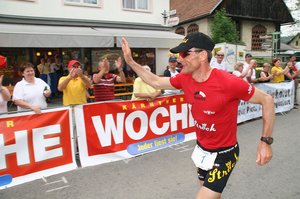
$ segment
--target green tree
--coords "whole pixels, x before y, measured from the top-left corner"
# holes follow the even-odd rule
[[[221,9],[220,11],[217,11],[213,19],[212,24],[211,31],[212,29],[212,39],[213,39],[215,43],[219,43],[226,42],[233,43],[235,44],[240,43],[238,33],[236,29],[236,25],[232,19],[226,15],[226,13],[225,9]]]

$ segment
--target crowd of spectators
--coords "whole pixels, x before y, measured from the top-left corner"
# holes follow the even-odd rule
[[[83,71],[82,64],[76,60],[69,61],[67,71],[65,70],[57,57],[52,60],[41,58],[40,63],[36,68],[29,62],[20,66],[20,72],[24,78],[16,84],[13,93],[12,100],[17,107],[17,111],[28,110],[32,110],[37,113],[41,113],[41,109],[46,108],[49,97],[54,96],[53,93],[62,92],[62,101],[64,106],[88,103],[92,96],[94,102],[101,101],[114,100],[115,87],[115,83],[126,83],[126,78],[123,71],[124,63],[119,56],[114,62],[115,73],[111,72],[111,67],[107,57],[103,56],[98,63],[98,72],[92,75],[88,75],[87,71]],[[294,108],[298,107],[297,97],[300,69],[300,62],[296,62],[296,56],[293,54],[284,66],[279,58],[272,59],[272,63],[263,63],[261,68],[257,69],[257,62],[250,53],[246,53],[244,62],[237,62],[234,67],[232,74],[245,80],[250,83],[267,83],[265,82],[277,83],[294,80],[295,84],[295,91]],[[139,77],[135,79],[132,90],[132,100],[143,99],[150,101],[163,94],[167,95],[180,93],[180,90],[164,91],[154,89],[144,82]],[[168,77],[172,77],[180,73],[180,67],[176,55],[172,54],[168,58],[169,63],[164,72],[163,76]],[[5,86],[2,86],[3,74],[0,77],[0,113],[7,112],[7,103],[11,98],[11,94]],[[211,63],[212,68],[228,71],[228,64],[224,59],[224,52],[220,51],[215,54],[215,59]],[[151,72],[150,66],[144,65],[144,69]]]

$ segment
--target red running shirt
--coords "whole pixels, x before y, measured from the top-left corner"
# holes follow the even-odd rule
[[[198,142],[206,149],[214,150],[235,145],[237,141],[236,133],[237,131],[237,118],[239,101],[241,100],[248,101],[254,94],[255,87],[245,81],[241,78],[235,76],[225,71],[213,69],[209,78],[204,82],[196,82],[190,74],[185,74],[181,73],[174,77],[170,78],[170,82],[173,87],[184,90],[187,102],[191,105],[191,112],[195,120],[196,134]]]

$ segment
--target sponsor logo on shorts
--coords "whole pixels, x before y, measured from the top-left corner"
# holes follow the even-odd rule
[[[238,157],[236,153],[234,153],[234,155],[235,161],[231,161],[231,160],[225,163],[226,164],[226,168],[223,170],[219,170],[219,167],[215,168],[208,173],[209,176],[208,181],[210,183],[214,182],[215,180],[219,180],[226,176],[228,176],[232,171],[235,166],[237,161],[238,161]]]

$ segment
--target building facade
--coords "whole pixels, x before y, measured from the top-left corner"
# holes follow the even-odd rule
[[[83,63],[85,69],[90,73],[97,71],[97,64],[100,58],[105,55],[109,55],[112,60],[118,56],[122,55],[121,48],[121,37],[126,37],[132,49],[134,59],[140,63],[149,65],[156,74],[162,74],[168,62],[168,58],[169,48],[173,47],[179,43],[183,36],[170,32],[170,28],[164,25],[164,20],[161,13],[165,10],[169,10],[169,0],[155,1],[151,0],[52,0],[1,0],[0,5],[0,54],[8,57],[8,67],[2,70],[10,76],[13,75],[16,80],[18,66],[25,61],[30,61],[35,65],[39,64],[41,58],[52,59],[57,56],[65,66],[69,60],[76,59]]]
[[[252,0],[213,0],[209,1],[201,0],[188,0],[184,1],[176,0],[170,0],[170,9],[176,10],[176,14],[180,20],[179,24],[174,28],[174,32],[185,35],[191,32],[198,31],[211,35],[211,26],[214,15],[218,10],[225,9],[229,17],[235,22],[237,30],[239,33],[240,41],[246,45],[246,51],[252,53],[255,58],[268,59],[272,58],[272,41],[265,39],[261,39],[260,36],[269,35],[273,37],[274,33],[280,32],[280,24],[290,23],[294,21],[286,5],[283,0],[266,1]],[[278,39],[276,48],[280,49],[280,43]]]

